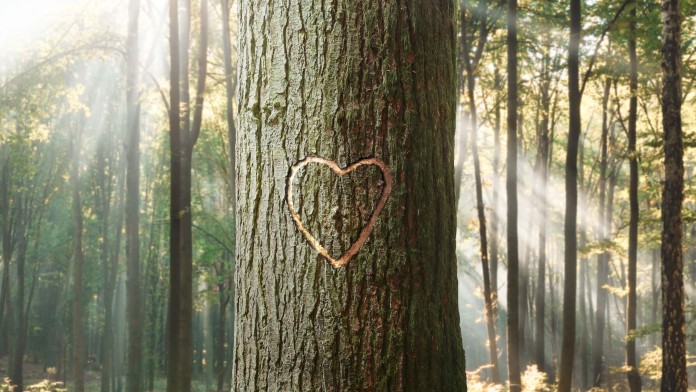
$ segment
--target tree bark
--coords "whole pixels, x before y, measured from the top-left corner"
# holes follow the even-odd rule
[[[207,0],[202,0],[200,9],[201,27],[198,60],[198,73],[195,102],[192,121],[190,114],[188,71],[189,67],[188,61],[190,18],[190,0],[185,0],[182,9],[183,18],[181,40],[179,33],[179,0],[170,0],[170,111],[169,115],[170,129],[170,168],[171,172],[170,187],[170,278],[167,335],[168,341],[167,392],[190,392],[193,360],[193,279],[192,246],[191,181],[192,158],[193,148],[200,135],[207,64]]]
[[[236,282],[238,287],[233,390],[371,391],[465,391],[465,365],[457,312],[454,175],[453,156],[456,97],[454,6],[452,1],[428,0],[401,4],[339,0],[321,9],[311,1],[301,1],[291,8],[275,2],[250,0],[243,3],[240,16],[238,181]],[[313,154],[348,165],[364,157],[377,157],[386,164],[393,179],[393,190],[362,249],[344,266],[336,270],[314,251],[293,223],[285,195],[291,165]],[[299,172],[294,199],[304,226],[338,258],[368,220],[382,190],[391,180],[372,169],[360,169],[341,179],[313,164]]]
[[[507,171],[506,180],[507,202],[507,242],[508,248],[507,297],[508,313],[507,317],[508,351],[508,369],[510,392],[521,392],[520,360],[519,302],[519,271],[517,183],[517,127],[518,123],[517,108],[518,95],[517,90],[517,51],[518,46],[517,29],[517,0],[508,0],[507,35],[507,65],[508,87],[507,118]]]
[[[143,388],[143,365],[142,354],[143,332],[143,303],[141,291],[141,273],[139,227],[140,183],[140,152],[139,148],[140,138],[139,52],[139,31],[138,27],[140,0],[129,0],[129,16],[127,42],[127,122],[128,136],[126,150],[127,167],[126,180],[126,249],[127,271],[127,329],[126,392],[141,392]]]
[[[680,14],[680,0],[663,0],[662,5],[663,35],[662,59],[661,63],[663,80],[662,91],[662,118],[664,131],[665,177],[662,194],[662,288],[663,313],[662,334],[662,370],[661,391],[679,392],[686,391],[688,386],[686,367],[685,316],[684,311],[685,301],[683,276],[682,223],[682,207],[684,195],[683,139],[682,132],[681,107],[682,91],[681,87]]]
[[[630,172],[629,197],[630,201],[630,211],[628,249],[628,275],[627,320],[627,337],[635,332],[637,324],[637,259],[639,212],[638,185],[639,186],[638,158],[636,146],[637,110],[638,64],[636,49],[636,35],[637,1],[633,0],[633,5],[630,12],[629,28],[630,90],[628,137],[628,149]],[[635,338],[626,338],[626,362],[628,382],[631,392],[640,392],[642,388],[641,376],[638,371],[638,367]]]
[[[581,130],[579,76],[579,51],[581,31],[581,0],[570,0],[570,38],[568,50],[568,83],[569,105],[569,130],[566,160],[566,176],[565,180],[566,196],[566,203],[564,233],[565,239],[563,309],[563,330],[559,388],[559,392],[567,392],[571,391],[575,344],[576,322],[577,232],[577,203],[578,199],[577,184],[578,172],[577,167],[578,147]]]

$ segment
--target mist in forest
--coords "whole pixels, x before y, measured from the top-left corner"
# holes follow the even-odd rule
[[[645,0],[568,2],[474,0],[288,2],[217,0],[7,0],[0,5],[0,391],[355,391],[455,391],[685,390],[696,382],[693,369],[696,262],[694,208],[695,3]],[[336,261],[357,242],[356,252],[343,264]]]

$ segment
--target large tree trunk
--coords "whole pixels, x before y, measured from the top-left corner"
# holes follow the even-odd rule
[[[519,303],[519,264],[517,202],[517,127],[518,123],[517,110],[517,49],[518,45],[517,32],[517,0],[508,0],[507,35],[507,61],[508,91],[507,114],[507,171],[506,180],[507,202],[507,237],[508,253],[507,294],[508,316],[507,320],[508,348],[508,369],[510,392],[521,392],[520,358]]]
[[[638,188],[638,159],[636,147],[638,69],[638,62],[636,50],[636,35],[637,1],[633,0],[634,5],[631,9],[629,27],[630,91],[628,137],[628,154],[630,170],[630,181],[629,188],[630,210],[628,256],[628,275],[627,320],[626,329],[628,337],[636,330],[637,318],[637,260],[638,238],[639,209]],[[627,376],[631,392],[640,392],[642,385],[638,367],[635,338],[628,338],[626,342],[626,366],[628,370]]]
[[[570,0],[570,38],[568,52],[568,83],[569,105],[569,130],[566,160],[566,177],[565,181],[566,197],[566,202],[564,232],[565,240],[564,269],[563,313],[563,329],[562,348],[559,383],[559,392],[567,392],[571,391],[575,344],[576,321],[577,233],[577,202],[578,198],[577,185],[578,172],[577,167],[578,147],[581,130],[579,76],[579,52],[581,29],[581,0]]]
[[[682,125],[681,120],[681,103],[682,95],[680,69],[681,65],[680,36],[680,7],[679,0],[663,0],[662,7],[663,30],[662,65],[663,84],[662,89],[662,118],[664,131],[665,177],[662,195],[662,267],[663,335],[661,392],[681,392],[687,390],[685,329],[682,239],[682,212],[684,181]]]
[[[127,128],[128,132],[126,154],[127,163],[126,222],[127,295],[127,327],[128,333],[126,369],[126,392],[142,392],[143,370],[142,352],[143,334],[143,310],[141,290],[140,243],[139,237],[140,157],[139,145],[140,137],[140,109],[138,84],[139,78],[139,42],[138,25],[140,0],[129,0],[129,17],[127,43]]]
[[[170,198],[170,278],[167,332],[168,346],[167,392],[189,392],[191,388],[193,357],[193,281],[192,248],[191,181],[192,158],[193,148],[200,135],[207,64],[207,0],[201,0],[200,43],[198,49],[198,75],[195,101],[192,121],[190,114],[189,84],[188,80],[189,56],[190,0],[184,0],[182,8],[182,32],[180,41],[179,28],[179,0],[170,0],[170,110],[169,114],[170,130],[170,157],[171,161]]]
[[[454,10],[452,1],[430,0],[402,4],[337,0],[326,13],[307,0],[289,8],[259,0],[248,0],[240,8],[239,109],[237,239],[236,279],[238,288],[233,390],[364,391],[465,391],[465,365],[457,311],[453,158],[456,92]],[[363,247],[347,264],[337,270],[315,252],[294,224],[287,203],[294,199],[301,222],[336,258],[348,248],[370,216],[381,193],[391,183],[394,188]],[[288,172],[299,160],[318,154],[346,166],[366,156],[383,160],[390,175],[375,169],[359,169],[342,180],[321,165],[307,165],[293,182]],[[287,184],[300,188],[286,199]]]

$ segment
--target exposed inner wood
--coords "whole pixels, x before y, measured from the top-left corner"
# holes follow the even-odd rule
[[[335,162],[321,157],[309,156],[293,165],[290,169],[287,182],[286,191],[286,198],[289,210],[294,221],[297,227],[307,240],[311,246],[331,264],[334,268],[339,268],[346,264],[354,255],[358,253],[363,243],[367,240],[373,229],[375,223],[385,205],[393,187],[393,178],[389,168],[384,162],[377,158],[368,158],[359,160],[343,169]],[[367,223],[362,229],[358,238],[343,255],[336,259],[331,256],[328,251],[305,227],[295,207],[293,200],[293,181],[297,172],[310,163],[316,163],[325,165],[332,169],[334,173],[341,177],[354,171],[363,166],[377,166],[381,171],[384,182],[384,186],[380,198]]]

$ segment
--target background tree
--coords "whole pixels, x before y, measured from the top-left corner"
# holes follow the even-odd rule
[[[566,392],[571,390],[575,343],[576,321],[577,233],[577,168],[578,146],[581,129],[580,106],[579,57],[579,50],[581,35],[581,0],[570,0],[570,39],[568,49],[568,86],[569,108],[569,122],[568,141],[565,171],[566,206],[564,232],[565,243],[564,266],[563,315],[563,337],[559,383],[559,391]]]
[[[191,173],[193,148],[197,141],[201,130],[207,63],[207,0],[202,0],[200,8],[200,41],[198,51],[198,72],[195,102],[193,106],[193,120],[190,113],[189,72],[189,37],[191,21],[190,0],[184,0],[181,9],[181,33],[179,29],[179,0],[170,0],[170,111],[169,115],[170,131],[170,168],[171,172],[170,189],[170,276],[168,318],[168,351],[167,392],[191,391],[191,385],[193,358],[193,338],[192,334],[193,298],[192,224],[191,203]]]
[[[517,34],[517,0],[508,0],[507,33],[507,72],[508,82],[507,95],[507,174],[506,179],[507,201],[507,219],[508,285],[507,289],[508,315],[507,323],[508,345],[508,363],[509,383],[511,391],[521,391],[520,362],[519,297],[519,276],[518,223],[517,182],[517,150],[518,146],[517,135],[518,122],[517,111],[517,85],[518,81],[517,74],[518,39]]]
[[[129,27],[127,39],[127,116],[128,138],[126,155],[127,159],[126,202],[126,235],[128,331],[127,376],[127,391],[134,392],[142,391],[143,370],[142,352],[143,330],[143,313],[141,289],[140,246],[139,218],[140,176],[140,155],[139,146],[140,140],[139,65],[139,0],[129,0]]]
[[[630,100],[628,132],[628,149],[630,169],[630,184],[629,188],[630,210],[628,257],[628,277],[627,316],[626,364],[628,368],[628,381],[631,392],[637,392],[641,390],[641,379],[638,369],[638,364],[636,352],[636,339],[631,337],[635,332],[637,325],[637,266],[639,207],[638,189],[639,185],[638,160],[636,144],[637,140],[637,120],[638,68],[637,49],[636,45],[637,1],[634,1],[630,12],[629,31],[630,81]]]
[[[680,36],[681,13],[679,0],[665,0],[662,4],[663,23],[662,64],[662,123],[664,131],[664,165],[665,177],[662,194],[662,245],[661,249],[662,261],[662,301],[663,311],[662,334],[663,343],[662,352],[662,372],[661,391],[686,391],[688,384],[686,372],[686,358],[684,298],[682,210],[684,182],[683,145],[681,112],[682,94],[680,69],[681,65]]]

